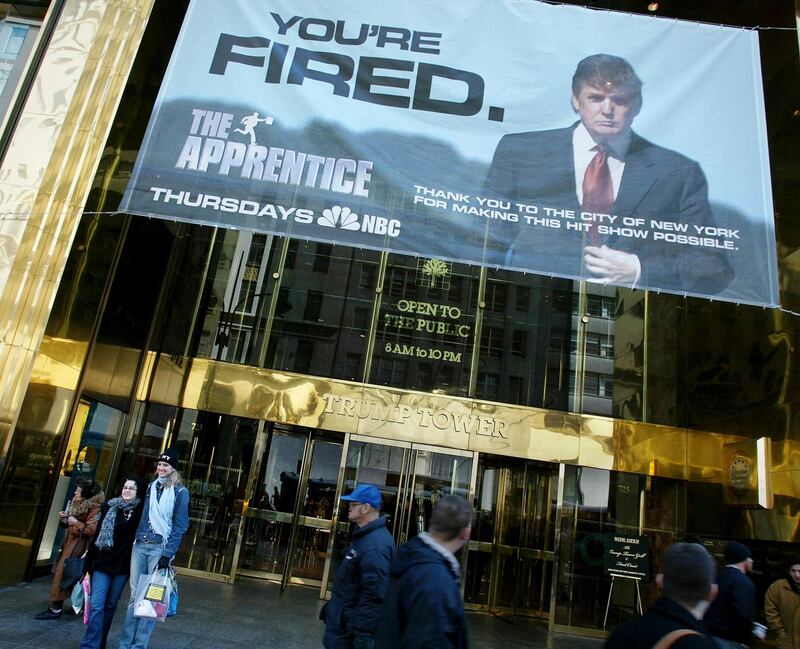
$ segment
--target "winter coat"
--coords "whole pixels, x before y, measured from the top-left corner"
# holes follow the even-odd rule
[[[755,603],[756,597],[755,586],[749,577],[736,567],[726,566],[719,574],[717,579],[718,591],[717,595],[704,616],[704,622],[707,628],[717,637],[749,645],[752,626],[756,611]]]
[[[101,549],[97,547],[96,542],[109,508],[108,501],[102,504],[100,516],[97,525],[97,532],[89,546],[86,558],[85,571],[90,572],[98,571],[112,576],[121,575],[126,575],[130,573],[130,558],[136,530],[139,524],[142,514],[142,505],[126,511],[117,511],[113,533],[113,547]]]
[[[769,587],[766,593],[764,606],[765,614],[769,628],[778,634],[778,649],[800,649],[800,594],[791,587],[789,581],[785,578],[776,581]]]
[[[97,527],[97,522],[104,497],[102,492],[84,501],[77,502],[73,500],[69,513],[76,518],[79,522],[67,526],[61,553],[54,566],[54,575],[51,585],[51,601],[62,601],[70,596],[70,591],[63,591],[60,586],[62,578],[66,559],[72,557],[81,557],[86,551]]]
[[[667,597],[661,596],[644,616],[632,618],[615,629],[604,645],[604,649],[651,649],[661,638],[678,629],[690,629],[702,635],[687,635],[673,643],[672,649],[716,649],[716,645],[710,638],[709,631],[684,607]]]
[[[460,592],[460,569],[454,557],[436,548],[435,541],[426,535],[418,535],[399,549],[390,571],[390,580],[381,621],[376,636],[375,649],[466,649],[468,645],[467,623]]]
[[[389,576],[389,567],[396,550],[394,539],[386,528],[386,516],[382,516],[355,530],[352,541],[335,573],[331,599],[325,607],[322,615],[326,626],[323,642],[325,649],[349,649],[353,647],[368,646],[378,625]]]
[[[150,483],[147,488],[143,503],[143,513],[135,537],[137,541],[162,545],[162,555],[173,559],[180,545],[182,539],[189,527],[189,511],[190,495],[188,489],[181,484],[169,488],[175,488],[175,497],[172,518],[172,527],[168,539],[164,539],[153,529],[149,516],[149,510],[150,488],[157,480]],[[164,489],[157,485],[156,490],[157,498],[160,499]]]

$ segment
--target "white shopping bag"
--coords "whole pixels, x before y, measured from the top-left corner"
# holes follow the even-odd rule
[[[163,622],[167,615],[172,588],[172,585],[168,569],[157,569],[151,574],[141,576],[138,583],[134,605],[134,616]]]

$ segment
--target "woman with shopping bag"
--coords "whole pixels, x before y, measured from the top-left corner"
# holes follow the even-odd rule
[[[89,546],[86,557],[86,578],[91,580],[91,595],[86,595],[90,603],[86,631],[79,649],[105,649],[109,631],[118,602],[129,577],[131,552],[135,536],[142,514],[142,500],[139,496],[139,483],[134,477],[127,477],[124,482],[120,495],[103,503],[96,534]]]
[[[141,578],[149,579],[156,569],[168,569],[188,528],[189,492],[183,484],[177,470],[178,460],[175,450],[170,448],[165,450],[158,458],[156,478],[148,487],[144,497],[143,514],[137,530],[131,556],[130,573],[130,597],[122,632],[119,649],[145,649],[156,622],[151,618],[137,617],[135,609],[136,594]]]
[[[51,586],[51,604],[46,610],[33,616],[37,620],[49,620],[61,617],[63,601],[68,597],[83,574],[82,558],[96,530],[97,521],[104,496],[98,484],[93,479],[78,479],[75,493],[66,511],[59,512],[60,524],[66,531],[60,555],[54,566],[54,574]],[[69,576],[74,573],[74,579]]]

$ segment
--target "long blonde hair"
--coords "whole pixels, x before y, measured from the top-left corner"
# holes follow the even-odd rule
[[[169,486],[176,487],[182,483],[182,479],[180,474],[177,469],[173,469],[173,470],[167,477],[167,481],[164,486]]]

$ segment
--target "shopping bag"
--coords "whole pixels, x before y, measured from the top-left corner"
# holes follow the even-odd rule
[[[80,582],[84,595],[84,601],[85,599],[83,614],[83,623],[88,624],[91,611],[91,582],[89,577],[87,574]]]
[[[176,574],[174,569],[170,567],[170,580],[172,588],[169,600],[169,604],[167,613],[167,617],[171,617],[177,615],[178,601],[178,587],[176,579]]]
[[[151,620],[163,622],[167,615],[172,588],[169,574],[167,569],[157,569],[151,574],[141,576],[138,583],[134,605],[134,616]]]
[[[79,580],[72,589],[70,596],[71,605],[76,615],[80,612],[84,605],[85,599],[85,594],[82,583],[82,580]]]

